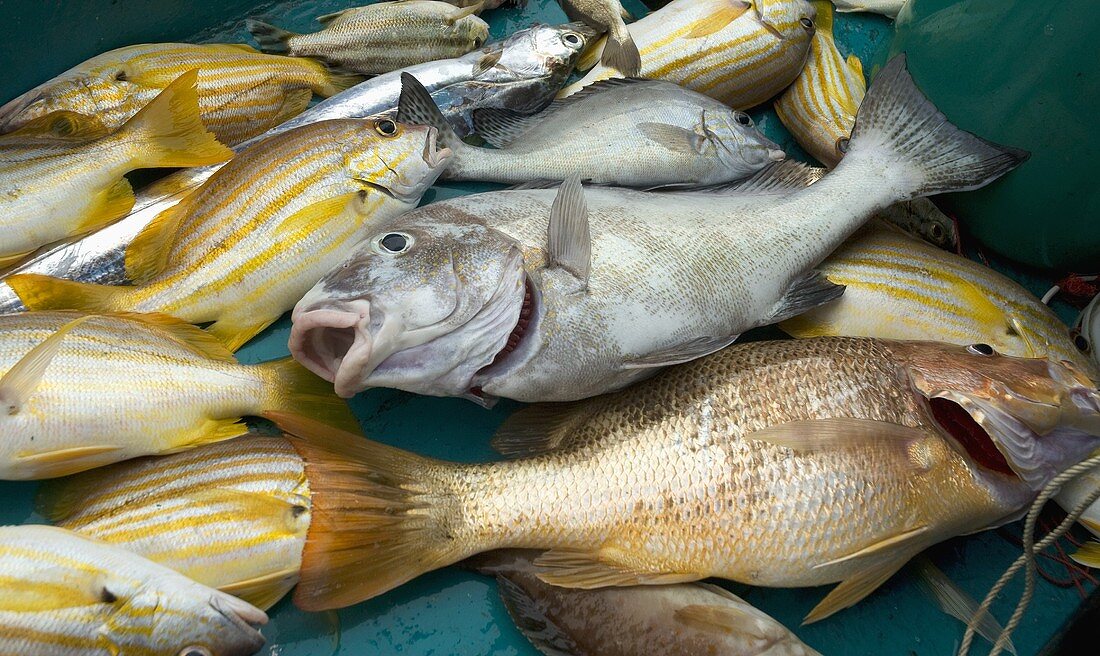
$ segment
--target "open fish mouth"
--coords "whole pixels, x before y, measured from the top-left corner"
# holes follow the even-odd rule
[[[429,168],[433,170],[440,168],[450,160],[454,152],[448,147],[438,148],[438,130],[433,127],[429,127],[422,154],[422,158]]]
[[[292,316],[293,325],[289,342],[289,349],[297,361],[315,374],[332,383],[338,396],[350,399],[358,390],[358,384],[371,357],[373,340],[370,331],[370,302],[365,300],[354,300],[347,303],[341,308],[324,308],[299,312],[296,308]]]

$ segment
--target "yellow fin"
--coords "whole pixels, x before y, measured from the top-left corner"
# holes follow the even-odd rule
[[[342,214],[346,211],[362,214],[363,204],[367,195],[366,191],[362,190],[325,199],[304,207],[282,221],[275,229],[276,236],[280,238],[286,238],[298,232],[310,232],[319,224],[323,224]]]
[[[246,319],[239,317],[222,317],[204,329],[217,338],[230,352],[235,352],[278,319],[279,315],[264,317],[258,312]]]
[[[811,0],[811,4],[814,6],[816,13],[814,21],[816,32],[822,34],[831,40],[833,37],[833,6],[831,2],[827,0]]]
[[[873,555],[883,551],[894,549],[898,546],[906,543],[928,533],[932,528],[927,525],[923,525],[886,538],[846,556],[815,565],[813,569],[841,564],[859,558]]]
[[[827,321],[822,320],[818,315],[827,314],[827,308],[814,308],[809,311],[791,318],[779,323],[778,327],[790,336],[802,339],[813,337],[832,336],[838,336],[840,332],[835,325]]]
[[[18,264],[24,260],[33,253],[36,251],[32,251],[10,254],[4,254],[0,255],[0,272],[4,269]]]
[[[1100,523],[1093,520],[1086,518],[1082,517],[1077,520],[1081,524],[1087,529],[1094,534],[1100,536]]]
[[[105,603],[110,597],[103,594],[104,586],[104,577],[98,571],[59,566],[38,566],[25,585],[6,585],[4,594],[0,596],[0,611],[13,612],[34,612],[53,611]]]
[[[244,435],[249,433],[249,428],[239,416],[230,418],[212,419],[206,420],[202,426],[196,430],[190,430],[178,436],[178,441],[173,441],[172,447],[158,451],[156,455],[167,455],[196,448],[204,445],[216,443]]]
[[[579,58],[575,68],[579,71],[586,71],[594,67],[601,59],[603,50],[606,46],[608,36],[605,34],[588,45]]]
[[[284,597],[297,582],[299,573],[298,568],[289,568],[284,570],[276,571],[264,576],[239,581],[218,587],[220,590],[240,598],[263,610],[267,610]]]
[[[146,283],[161,273],[167,266],[171,249],[175,242],[183,212],[180,208],[188,203],[184,201],[161,212],[147,225],[138,234],[126,249],[124,259],[126,276],[137,285]]]
[[[287,358],[258,365],[263,370],[270,392],[262,415],[285,429],[281,416],[302,416],[347,432],[361,434],[361,427],[344,400],[337,397],[333,390],[332,384],[317,376],[291,358]]]
[[[1100,568],[1100,542],[1093,540],[1085,544],[1070,556],[1073,560],[1083,565],[1094,568]]]
[[[752,3],[739,0],[733,0],[714,13],[693,23],[691,30],[686,34],[686,38],[699,38],[707,36],[719,31],[741,16],[752,7]]]
[[[0,379],[0,410],[10,415],[18,414],[26,402],[33,394],[50,364],[58,353],[65,337],[74,329],[92,317],[83,316],[66,323],[43,341],[35,346],[8,370]]]
[[[83,283],[36,274],[15,274],[4,280],[19,297],[22,303],[30,310],[77,310],[87,312],[100,312],[118,309],[132,288]]]
[[[67,110],[59,110],[33,119],[8,135],[79,141],[87,141],[104,137],[112,132],[98,118]]]
[[[312,98],[314,92],[310,89],[295,89],[287,92],[278,112],[271,122],[272,127],[280,124],[302,113],[308,106]]]
[[[27,468],[33,471],[33,476],[27,478],[52,478],[72,474],[115,462],[118,458],[113,455],[122,448],[113,445],[91,445],[29,454],[20,454],[16,456],[19,468]]]
[[[879,587],[902,567],[908,559],[907,555],[903,558],[898,558],[880,563],[863,569],[839,584],[804,618],[803,625],[813,623],[826,618],[839,611],[854,605],[870,594]]]
[[[760,619],[745,611],[727,604],[716,605],[693,604],[676,609],[673,614],[675,619],[682,624],[702,631],[742,636],[747,640],[768,640],[767,628]]]
[[[694,581],[706,577],[698,573],[666,572],[643,570],[636,567],[640,560],[636,555],[626,553],[616,547],[602,547],[597,553],[551,550],[539,556],[534,563],[540,570],[537,577],[549,584],[568,588],[591,589],[612,586],[627,586],[649,584],[667,584]]]
[[[192,167],[213,164],[229,160],[233,155],[233,151],[220,143],[213,134],[207,131],[201,120],[197,88],[198,70],[194,69],[183,74],[169,85],[155,98],[124,124],[115,134],[114,139],[132,144],[134,162],[137,167],[150,166]]]
[[[174,340],[200,355],[215,361],[237,363],[236,357],[218,339],[209,333],[191,324],[172,316],[159,313],[133,313],[119,312],[112,315],[157,327],[170,335]]]
[[[851,71],[864,85],[866,84],[861,60],[856,55],[852,54],[847,58],[846,63]]]
[[[94,207],[83,219],[76,229],[76,234],[88,232],[112,223],[126,215],[134,207],[135,199],[131,184],[124,176],[109,188],[98,193],[96,199]]]

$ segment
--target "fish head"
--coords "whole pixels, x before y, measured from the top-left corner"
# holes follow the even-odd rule
[[[1015,475],[1033,490],[1039,490],[1058,473],[1089,456],[1100,447],[1100,392],[1093,381],[1070,362],[1035,358],[1018,358],[1001,355],[987,344],[960,346],[922,342],[894,343],[890,348],[904,360],[915,389],[927,399],[933,417],[965,450],[987,468]],[[990,443],[997,451],[986,448]]]
[[[520,322],[528,291],[523,253],[515,241],[458,208],[436,203],[400,217],[358,245],[345,261],[327,274],[294,308],[289,347],[294,357],[314,373],[334,383],[336,394],[346,398],[368,387],[391,387],[434,396],[470,396],[473,376],[492,362],[506,347]]]
[[[786,155],[780,146],[768,139],[757,130],[751,117],[745,112],[730,110],[703,111],[695,129],[701,152],[711,151],[728,171],[735,173],[737,178],[746,177],[772,163],[785,160]],[[731,179],[728,174],[723,176],[723,180]]]
[[[572,71],[582,52],[599,37],[597,32],[582,23],[569,23],[556,26],[537,24],[528,29],[516,33],[504,42],[497,67],[509,72],[513,79],[526,79],[537,77],[560,78],[561,85]]]
[[[405,123],[382,116],[362,119],[365,128],[358,132],[358,137],[342,145],[345,155],[348,175],[369,189],[377,191],[391,198],[415,207],[423,194],[435,181],[449,162],[453,152],[448,148],[439,146],[437,128]]]
[[[459,33],[459,37],[469,44],[474,49],[479,49],[488,41],[489,35],[489,27],[487,23],[479,17],[470,15],[464,18],[456,23],[455,28]]]

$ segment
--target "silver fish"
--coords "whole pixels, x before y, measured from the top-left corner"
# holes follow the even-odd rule
[[[847,156],[833,172],[806,188],[807,167],[790,161],[771,166],[741,185],[725,191],[652,193],[610,188],[583,189],[574,177],[557,190],[512,190],[462,197],[422,207],[401,217],[359,245],[296,305],[289,347],[299,362],[334,383],[338,394],[347,397],[369,386],[385,386],[436,396],[461,396],[486,402],[497,396],[526,401],[569,401],[621,388],[664,367],[700,357],[732,342],[742,331],[788,318],[839,295],[839,289],[812,269],[879,208],[918,196],[980,187],[1015,167],[1027,154],[990,144],[954,127],[915,87],[900,55],[882,69],[863,103]]]
[[[479,109],[473,112],[474,130],[497,149],[478,148],[464,143],[452,133],[444,116],[435,107],[429,94],[411,75],[407,75],[399,106],[400,121],[437,127],[441,140],[456,156],[443,175],[443,179],[525,183],[535,179],[562,180],[575,173],[594,183],[646,188],[662,186],[700,186],[731,182],[749,177],[771,163],[786,158],[781,148],[756,130],[751,118],[710,98],[665,81],[612,79],[594,84],[535,115],[527,116],[508,110]]]
[[[548,104],[568,76],[581,52],[595,34],[585,26],[568,24],[556,26],[536,25],[460,58],[434,62],[404,69],[414,74],[432,93],[441,93],[453,116],[461,116],[463,124],[470,125],[469,111],[480,106],[501,106],[522,111],[536,111]],[[212,176],[221,166],[208,166],[180,170],[138,191],[134,208],[127,217],[80,240],[64,242],[49,248],[8,273],[35,273],[99,284],[121,284],[127,282],[123,259],[126,247],[146,225]],[[371,79],[324,101],[299,116],[233,149],[237,152],[262,139],[311,123],[335,118],[359,118],[381,114],[396,107],[401,88],[400,71]],[[24,308],[9,286],[0,283],[0,313],[20,311]]]

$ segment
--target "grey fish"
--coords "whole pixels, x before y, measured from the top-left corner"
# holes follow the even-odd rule
[[[896,204],[880,212],[879,217],[891,222],[911,234],[941,248],[955,252],[959,246],[959,232],[954,220],[943,213],[933,202],[926,198],[919,198]]]
[[[459,127],[473,124],[469,113],[476,107],[495,106],[534,112],[549,104],[564,83],[584,47],[595,34],[585,26],[568,24],[556,26],[536,25],[460,58],[407,68],[450,109],[448,114]],[[62,242],[50,247],[9,273],[34,273],[98,284],[121,284],[128,282],[124,269],[124,251],[134,237],[160,213],[174,205],[214,174],[221,165],[183,169],[137,191],[135,206],[127,217],[80,240]],[[396,108],[401,88],[400,71],[374,78],[321,102],[301,115],[234,149],[237,153],[252,144],[285,131],[322,120],[373,116]],[[7,284],[0,284],[0,313],[16,312],[25,309]]]
[[[591,590],[553,586],[538,578],[539,569],[533,562],[539,551],[501,550],[480,555],[463,563],[481,573],[495,577],[507,609],[519,629],[535,647],[548,656],[647,656],[654,653],[669,656],[697,656],[703,654],[721,654],[725,656],[820,656],[781,624],[727,590],[716,585],[700,583],[599,588]]]
[[[814,171],[792,161],[773,165],[742,184],[723,191],[653,193],[611,188],[582,189],[576,177],[554,190],[511,190],[461,197],[429,205],[404,215],[358,246],[296,305],[289,347],[296,358],[347,396],[371,386],[391,387],[429,395],[466,397],[486,403],[499,396],[525,401],[569,401],[608,392],[655,373],[659,368],[700,357],[732,342],[743,331],[790,317],[838,296],[841,290],[812,270],[878,209],[918,196],[978,188],[1015,167],[1028,156],[1022,151],[996,146],[956,128],[916,89],[900,55],[879,73],[862,106],[848,155],[836,169],[808,188],[805,178]]]
[[[624,19],[625,11],[618,0],[558,0],[570,20],[583,22],[591,27],[607,34],[607,40],[601,55],[601,63],[606,67],[617,69],[624,77],[633,77],[639,74],[641,67],[641,58],[638,48],[626,26]]]
[[[782,150],[755,129],[751,118],[710,98],[665,81],[613,79],[595,83],[564,100],[557,101],[538,114],[525,116],[509,110],[479,109],[473,112],[474,130],[497,149],[480,148],[466,144],[456,137],[428,94],[412,75],[406,74],[399,108],[400,121],[431,125],[440,131],[440,140],[456,154],[444,174],[443,179],[523,183],[538,179],[562,180],[575,173],[593,183],[648,188],[666,186],[705,186],[747,178],[771,163],[786,158]]]

